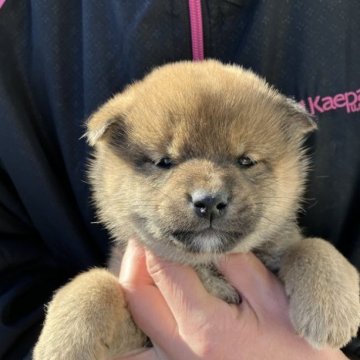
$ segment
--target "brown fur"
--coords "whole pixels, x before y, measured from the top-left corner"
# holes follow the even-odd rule
[[[256,75],[237,66],[223,65],[215,61],[206,61],[201,63],[183,62],[172,64],[156,69],[143,80],[132,85],[106,103],[89,119],[87,137],[95,152],[90,169],[90,178],[100,221],[105,224],[115,242],[110,268],[116,274],[124,246],[129,238],[135,236],[146,246],[164,258],[194,266],[207,289],[212,293],[230,302],[238,302],[238,295],[217,273],[214,264],[222,253],[254,251],[271,270],[278,271],[290,300],[290,315],[296,330],[315,346],[343,346],[355,335],[360,322],[359,279],[357,271],[328,243],[320,239],[303,239],[295,222],[304,187],[308,163],[302,146],[305,135],[317,127],[303,109],[274,90]],[[142,346],[145,338],[131,321],[115,278],[103,270],[93,270],[79,276],[57,292],[49,307],[43,331],[35,350],[35,359],[105,359],[111,354],[126,352]],[[223,215],[210,221],[194,214],[194,197],[204,194],[221,194],[227,203]],[[254,166],[243,168],[237,162],[242,154],[257,162]],[[164,157],[170,158],[174,165],[168,170],[155,165]]]

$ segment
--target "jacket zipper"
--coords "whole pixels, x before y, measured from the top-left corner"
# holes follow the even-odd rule
[[[192,47],[192,51],[193,61],[199,61],[204,60],[204,47],[203,30],[202,13],[201,4],[201,0],[188,0],[189,8],[190,21],[191,33]]]

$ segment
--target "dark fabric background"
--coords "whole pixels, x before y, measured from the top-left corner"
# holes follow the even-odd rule
[[[37,338],[43,316],[43,306],[55,288],[80,271],[95,265],[104,265],[109,248],[109,241],[105,232],[99,225],[93,224],[94,214],[89,205],[89,193],[85,171],[89,150],[84,140],[80,138],[84,131],[83,123],[90,113],[108,98],[132,81],[140,78],[155,66],[182,59],[192,59],[187,0],[78,1],[71,0],[8,0],[0,11],[0,359],[20,359],[26,356]],[[216,58],[226,62],[238,63],[257,72],[284,93],[300,101],[312,97],[340,94],[360,89],[359,59],[360,55],[360,1],[354,0],[319,1],[208,0],[202,2],[203,10],[206,57]],[[312,148],[313,164],[305,206],[306,212],[300,220],[306,234],[323,237],[331,241],[355,266],[360,267],[360,223],[359,219],[360,189],[360,112],[347,113],[343,108],[317,114],[320,130],[308,141]],[[351,351],[354,355],[359,344],[354,342]]]

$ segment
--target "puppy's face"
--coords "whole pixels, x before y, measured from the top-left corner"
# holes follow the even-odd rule
[[[95,158],[91,166],[90,175],[99,216],[116,239],[121,240],[134,234],[160,255],[180,261],[193,262],[212,254],[234,251],[247,251],[263,242],[287,222],[294,221],[303,187],[306,165],[301,148],[304,135],[316,127],[304,111],[268,87],[265,82],[250,72],[234,66],[226,66],[214,61],[199,63],[182,62],[160,68],[112,99],[90,118],[88,125],[88,138],[91,144],[96,146]]]

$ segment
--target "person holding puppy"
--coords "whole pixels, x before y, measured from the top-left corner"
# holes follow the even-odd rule
[[[0,279],[0,357],[6,359],[29,358],[41,327],[44,305],[55,290],[70,278],[92,266],[104,265],[109,246],[107,234],[95,224],[85,180],[86,162],[89,150],[82,137],[84,120],[101,103],[128,84],[162,63],[192,58],[188,2],[152,0],[145,3],[100,2],[34,1],[6,1],[0,11],[1,80],[0,85],[0,187]],[[360,8],[357,0],[327,4],[307,1],[297,4],[279,1],[203,1],[204,55],[250,67],[289,96],[293,96],[319,118],[321,132],[314,139],[314,166],[306,202],[307,214],[301,219],[307,233],[329,239],[355,266],[359,267],[359,184],[358,173],[359,153],[359,74],[355,66],[360,50],[356,37]],[[341,359],[343,354],[326,349],[316,353],[294,336],[286,315],[286,299],[279,284],[251,255],[230,257],[228,261],[234,269],[245,269],[240,280],[224,263],[221,270],[240,293],[243,301],[237,309],[222,303],[213,314],[215,299],[205,294],[189,269],[167,264],[132,244],[126,255],[121,281],[128,289],[128,297],[134,316],[150,336],[155,346],[153,350],[132,356],[134,359],[179,358],[185,354],[199,358],[211,358],[209,353],[226,358],[262,358],[291,353],[291,357]],[[158,287],[152,299],[159,306],[162,322],[144,317],[137,293],[153,288],[153,282]],[[168,286],[169,279],[190,301],[185,304],[177,304]],[[359,355],[359,343],[357,339],[346,352],[350,358]],[[224,337],[215,342],[212,330],[222,324]],[[181,328],[182,316],[194,319],[193,328]],[[160,330],[182,329],[172,337]],[[233,348],[234,338],[240,347]],[[258,282],[262,286],[250,286]]]
[[[327,348],[319,350],[312,347],[295,333],[288,317],[287,299],[282,286],[278,279],[266,269],[264,265],[254,256],[250,254],[230,255],[221,262],[220,270],[242,295],[242,302],[239,306],[227,304],[207,293],[200,282],[193,269],[165,262],[142,248],[135,241],[131,241],[125,254],[120,281],[127,291],[131,311],[137,323],[152,339],[154,347],[120,360],[210,359],[233,359],[239,360],[275,358],[279,360],[295,359],[332,360],[347,358],[338,350]]]

